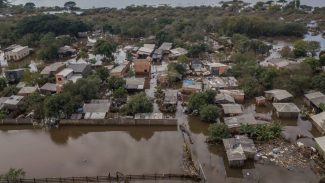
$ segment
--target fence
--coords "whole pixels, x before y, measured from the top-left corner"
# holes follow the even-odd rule
[[[48,178],[26,179],[4,180],[0,180],[0,183],[49,183],[70,182],[79,182],[77,183],[84,182],[119,182],[123,181],[127,182],[143,180],[189,180],[197,182],[201,182],[201,177],[184,174],[154,174],[132,175],[124,175],[120,173],[116,173],[115,177],[111,175],[106,176],[86,177],[78,177],[56,178]]]
[[[0,124],[3,125],[33,125],[33,120],[31,119],[22,118],[18,119],[4,119],[0,120]]]

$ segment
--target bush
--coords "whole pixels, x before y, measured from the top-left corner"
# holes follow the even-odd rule
[[[217,92],[212,90],[209,90],[205,92],[196,93],[192,94],[189,98],[188,107],[192,110],[199,110],[200,112],[201,107],[205,106],[209,104],[213,104],[215,99],[214,99]]]
[[[250,137],[254,138],[258,140],[265,141],[275,139],[279,137],[280,137],[282,131],[282,127],[280,123],[276,122],[272,122],[274,123],[259,125],[253,126],[245,124],[242,124],[240,128],[240,133],[248,135]]]
[[[216,142],[220,142],[225,138],[230,138],[231,136],[231,135],[227,126],[223,123],[213,123],[215,124],[211,124],[208,129],[209,139],[211,141]]]
[[[212,105],[208,105],[203,107],[202,108],[200,111],[200,116],[203,121],[210,122],[216,122],[216,120],[220,117],[221,111],[221,110],[218,106]]]
[[[131,98],[128,102],[125,109],[127,114],[129,115],[133,115],[137,113],[149,113],[153,111],[153,105],[149,98],[148,98],[144,92],[142,92],[140,93],[135,95],[131,97]]]

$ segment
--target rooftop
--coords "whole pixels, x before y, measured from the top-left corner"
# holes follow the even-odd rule
[[[56,92],[56,84],[51,83],[47,83],[45,84],[39,89],[53,92]]]
[[[23,96],[13,95],[9,97],[4,103],[6,105],[16,105],[25,97]]]
[[[184,80],[183,82],[183,86],[181,87],[186,88],[187,88],[199,90],[202,90],[202,82],[198,82],[193,80]]]
[[[69,63],[68,68],[72,69],[74,73],[83,73],[89,65],[90,64],[81,63],[79,64],[70,64]]]
[[[26,94],[30,94],[35,92],[38,88],[36,87],[24,87],[20,89],[18,93],[18,95]]]
[[[211,78],[212,77],[205,79],[205,82],[208,86],[208,88],[223,88],[236,87],[238,86],[238,82],[236,78],[232,77],[213,77]]]
[[[51,72],[55,72],[59,70],[58,69],[63,67],[66,65],[62,62],[56,62],[50,65],[45,67],[41,72],[42,75],[47,75],[51,73]]]
[[[323,113],[320,113],[316,115],[311,116],[311,118],[316,124],[318,126],[324,131],[325,131],[325,112],[321,112]]]
[[[165,93],[164,102],[162,103],[167,104],[176,104],[178,99],[178,90],[166,90]]]
[[[283,112],[298,113],[300,112],[300,109],[293,103],[273,103],[273,107],[275,108],[277,112]]]
[[[183,48],[177,48],[170,50],[171,52],[171,56],[173,57],[178,56],[185,55],[189,52],[185,49]]]
[[[225,117],[224,120],[225,124],[227,125],[229,129],[233,128],[237,128],[241,126],[241,124],[255,125],[258,124],[264,124],[268,123],[266,121],[262,121],[256,120],[254,114],[250,113],[246,114],[243,114],[238,116],[230,117]]]
[[[118,73],[122,72],[125,68],[129,66],[129,62],[126,62],[114,68],[109,72],[113,73]]]
[[[84,114],[85,113],[105,113],[109,112],[110,104],[111,103],[85,103],[83,107]]]
[[[243,112],[242,106],[239,104],[221,104],[222,108],[223,108],[224,114],[242,114]]]
[[[325,95],[323,93],[319,92],[315,92],[311,93],[305,94],[305,97],[312,102],[315,106],[319,107],[321,103],[324,103],[325,105]]]
[[[168,42],[163,42],[165,43],[161,43],[163,44],[157,49],[167,51],[171,50],[173,44]]]
[[[56,74],[64,77],[65,77],[74,72],[73,71],[73,70],[69,68],[66,68],[64,69],[58,73]]]
[[[145,78],[126,78],[126,89],[131,89],[129,90],[134,89],[143,90],[144,88],[145,82]]]
[[[218,103],[223,101],[227,101],[229,103],[235,103],[235,99],[231,96],[229,94],[221,93],[219,95],[218,93],[215,97],[215,102]]]
[[[293,97],[293,95],[288,92],[288,91],[280,89],[275,89],[273,90],[265,91],[266,94],[270,94],[276,99],[280,101],[281,100],[287,99]]]

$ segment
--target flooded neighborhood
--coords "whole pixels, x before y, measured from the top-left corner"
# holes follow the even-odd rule
[[[136,2],[107,6],[106,2],[89,4],[80,0],[51,3],[0,0],[0,64],[1,68],[0,89],[0,182],[174,182],[269,183],[325,183],[325,4],[321,1],[309,2],[301,0],[257,2],[251,1],[208,1],[204,3],[189,2],[157,3]]]

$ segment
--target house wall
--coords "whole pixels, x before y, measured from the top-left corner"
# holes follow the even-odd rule
[[[298,118],[299,114],[300,113],[296,113],[284,112],[276,112],[277,116],[280,118]]]
[[[27,47],[23,49],[18,52],[14,52],[10,51],[4,53],[4,57],[6,60],[10,60],[11,62],[11,60],[16,61],[20,60],[25,57],[29,55],[29,48]]]

